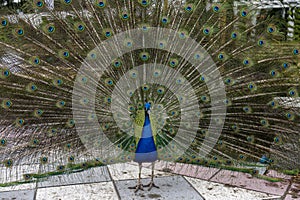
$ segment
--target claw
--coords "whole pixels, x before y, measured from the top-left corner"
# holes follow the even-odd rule
[[[143,186],[142,184],[139,184],[133,187],[127,187],[130,189],[135,189],[134,193],[138,192],[140,190],[144,191]]]
[[[148,191],[149,191],[154,187],[159,189],[160,188],[153,183],[155,182],[150,182],[149,184],[145,185],[142,186],[145,187],[149,187]]]

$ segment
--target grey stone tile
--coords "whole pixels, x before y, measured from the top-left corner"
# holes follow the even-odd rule
[[[150,191],[146,190],[148,189],[144,187],[144,191],[139,191],[135,194],[133,189],[128,189],[128,187],[136,186],[137,180],[127,180],[115,181],[116,186],[122,200],[130,200],[134,199],[134,200],[157,199],[161,200],[164,199],[180,200],[184,199],[191,200],[193,199],[198,200],[203,200],[202,196],[181,176],[170,176],[166,177],[160,177],[154,179],[156,185],[161,188],[154,188]],[[149,183],[151,179],[142,179],[142,182],[144,185]]]
[[[16,191],[2,192],[0,194],[0,199],[3,200],[33,200],[34,198],[35,190],[20,190]]]
[[[215,200],[219,199],[226,200],[260,200],[267,199],[272,200],[276,200],[281,197],[277,195],[277,196],[265,193],[248,190],[240,188],[234,186],[211,182],[194,178],[189,177],[185,177],[198,191],[205,199],[206,200]]]
[[[136,179],[138,176],[139,171],[138,166],[139,165],[134,165],[131,163],[118,163],[120,164],[116,164],[108,165],[108,168],[111,174],[113,180],[119,180]],[[143,178],[147,178],[151,177],[152,170],[150,169],[144,165],[143,166],[141,176]],[[168,173],[155,170],[155,177],[168,176],[172,176],[173,174]]]
[[[39,188],[37,191],[36,200],[118,200],[118,197],[112,182],[103,182],[101,183],[83,184],[77,185],[61,186],[57,187]]]
[[[245,173],[227,170],[222,170],[211,179],[211,181],[216,182],[223,184],[239,187],[250,190],[258,191],[259,192],[263,192],[276,195],[281,196],[285,193],[287,189],[289,184],[289,180],[284,180],[280,182],[272,182],[254,177],[252,175]]]
[[[38,187],[49,187],[54,186],[69,185],[85,183],[92,183],[97,182],[110,181],[111,180],[107,167],[103,166],[105,167],[99,167],[93,168],[80,172],[73,173],[47,177],[47,178],[40,179],[38,182]]]
[[[38,173],[39,168],[39,164],[34,164],[30,165],[18,165],[7,168],[8,167],[0,167],[0,183],[7,183],[17,181],[24,181],[24,175],[27,174]]]
[[[11,191],[22,190],[31,190],[36,188],[36,182],[32,182],[34,183],[29,183],[17,185],[4,187],[0,187],[0,198],[1,196],[1,192]]]

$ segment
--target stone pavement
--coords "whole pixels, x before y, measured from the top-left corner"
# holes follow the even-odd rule
[[[268,175],[272,177],[279,177],[283,178],[283,182],[270,182],[260,179],[255,178],[250,175],[243,173],[191,165],[187,164],[177,164],[159,161],[161,162],[156,163],[155,182],[160,188],[153,188],[150,192],[146,189],[135,194],[133,190],[127,188],[136,185],[136,181],[138,174],[138,168],[136,163],[115,164],[103,167],[92,168],[82,172],[60,175],[42,179],[37,182],[8,187],[0,187],[0,200],[20,199],[29,200],[33,199],[66,200],[85,199],[90,200],[119,199],[123,200],[156,199],[167,199],[178,200],[182,199],[211,200],[265,200],[269,199],[276,200],[293,200],[300,199],[300,195],[299,191],[300,185],[295,183],[291,183],[291,176],[283,175],[271,170]],[[150,180],[151,169],[149,164],[144,164],[142,172],[142,180],[143,184],[147,184]],[[14,169],[9,172],[0,168],[0,182],[4,180],[6,176],[11,176]],[[33,166],[24,168],[35,171]],[[18,175],[12,179],[18,181]]]

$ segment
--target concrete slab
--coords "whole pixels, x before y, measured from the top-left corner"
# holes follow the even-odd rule
[[[299,198],[294,197],[296,196],[291,195],[287,195],[284,200],[298,200]]]
[[[189,177],[185,177],[198,191],[205,199],[206,200],[216,200],[220,199],[225,200],[257,200],[278,198],[281,196],[276,196],[264,193],[257,192],[240,188],[228,186],[223,184],[215,183],[207,181],[197,179]]]
[[[48,199],[55,200],[114,200],[118,199],[117,193],[116,193],[112,182],[103,182],[101,183],[83,184],[77,185],[61,186],[57,187],[39,188],[37,191],[36,199],[39,200],[50,200]]]
[[[108,165],[108,168],[111,174],[113,180],[120,180],[133,179],[137,179],[139,171],[138,166],[137,164],[127,163],[122,163],[118,164]],[[146,178],[151,177],[152,170],[151,172],[151,170],[147,164],[144,164],[142,170],[142,178]],[[155,177],[167,176],[171,176],[172,174],[155,170]]]
[[[29,183],[18,185],[6,187],[0,187],[0,192],[12,191],[21,190],[31,190],[36,188],[36,184],[34,181],[33,183]],[[0,196],[1,198],[1,193]]]
[[[289,184],[289,180],[285,180],[281,182],[271,182],[253,177],[249,174],[238,172],[225,170],[221,170],[220,172],[216,174],[216,176],[211,179],[211,181],[226,184],[243,188],[257,191],[282,196],[285,192]]]
[[[274,170],[267,170],[269,171],[265,174],[268,176],[276,178],[289,179],[293,178],[292,177],[292,176],[281,173]]]
[[[300,184],[296,183],[293,183],[291,186],[291,187],[288,193],[289,194],[295,199],[300,199]]]
[[[156,169],[160,171],[169,171],[172,173],[178,174],[191,177],[199,178],[204,180],[208,180],[209,179],[220,170],[216,168],[203,167],[203,166],[187,164],[170,162],[162,161],[160,161],[156,163],[155,168]]]
[[[139,191],[135,194],[133,189],[128,189],[128,188],[136,185],[137,180],[128,180],[116,181],[115,183],[120,195],[122,200],[130,200],[134,199],[134,200],[157,199],[161,200],[165,199],[170,200],[170,199],[175,200],[181,200],[185,199],[190,200],[194,199],[195,200],[203,200],[202,196],[181,176],[172,176],[168,177],[160,177],[155,179],[155,184],[161,188],[153,188],[149,192],[146,187],[143,191]],[[142,179],[142,184],[148,184],[150,181],[150,179]]]
[[[111,179],[109,175],[108,170],[106,166],[102,167],[99,167],[93,168],[80,172],[75,173],[52,176],[38,180],[38,187],[48,187],[55,186],[68,185],[86,183],[92,183],[97,182],[110,181]]]
[[[34,199],[35,191],[36,190],[20,190],[16,191],[2,192],[1,191],[0,196],[1,200],[32,200]]]
[[[16,181],[20,181],[25,180],[24,177],[25,174],[38,173],[40,164],[33,164],[31,165],[21,165],[9,167],[10,168],[5,167],[1,167],[0,170],[0,175],[1,173],[0,179],[0,183],[7,183]]]

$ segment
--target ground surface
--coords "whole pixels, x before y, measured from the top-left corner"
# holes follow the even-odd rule
[[[10,187],[0,187],[0,200],[13,199],[23,199],[27,200],[36,199],[66,200],[85,199],[90,200],[97,199],[132,199],[136,200],[143,199],[173,199],[222,200],[262,200],[270,199],[274,200],[278,199],[293,200],[300,199],[300,178],[280,174],[272,170],[267,174],[272,177],[282,177],[283,181],[274,183],[255,178],[250,175],[243,173],[191,165],[185,164],[176,164],[164,162],[157,162],[155,169],[156,178],[155,182],[160,188],[154,188],[150,191],[145,190],[135,193],[127,187],[135,186],[138,173],[138,166],[134,163],[118,164],[102,167],[93,168],[85,171],[71,174],[66,174],[42,179],[37,182]],[[145,164],[142,173],[143,183],[146,184],[150,181],[150,165]],[[0,182],[4,180],[6,176],[11,176],[14,169],[1,169]],[[37,169],[31,166],[32,173]]]

